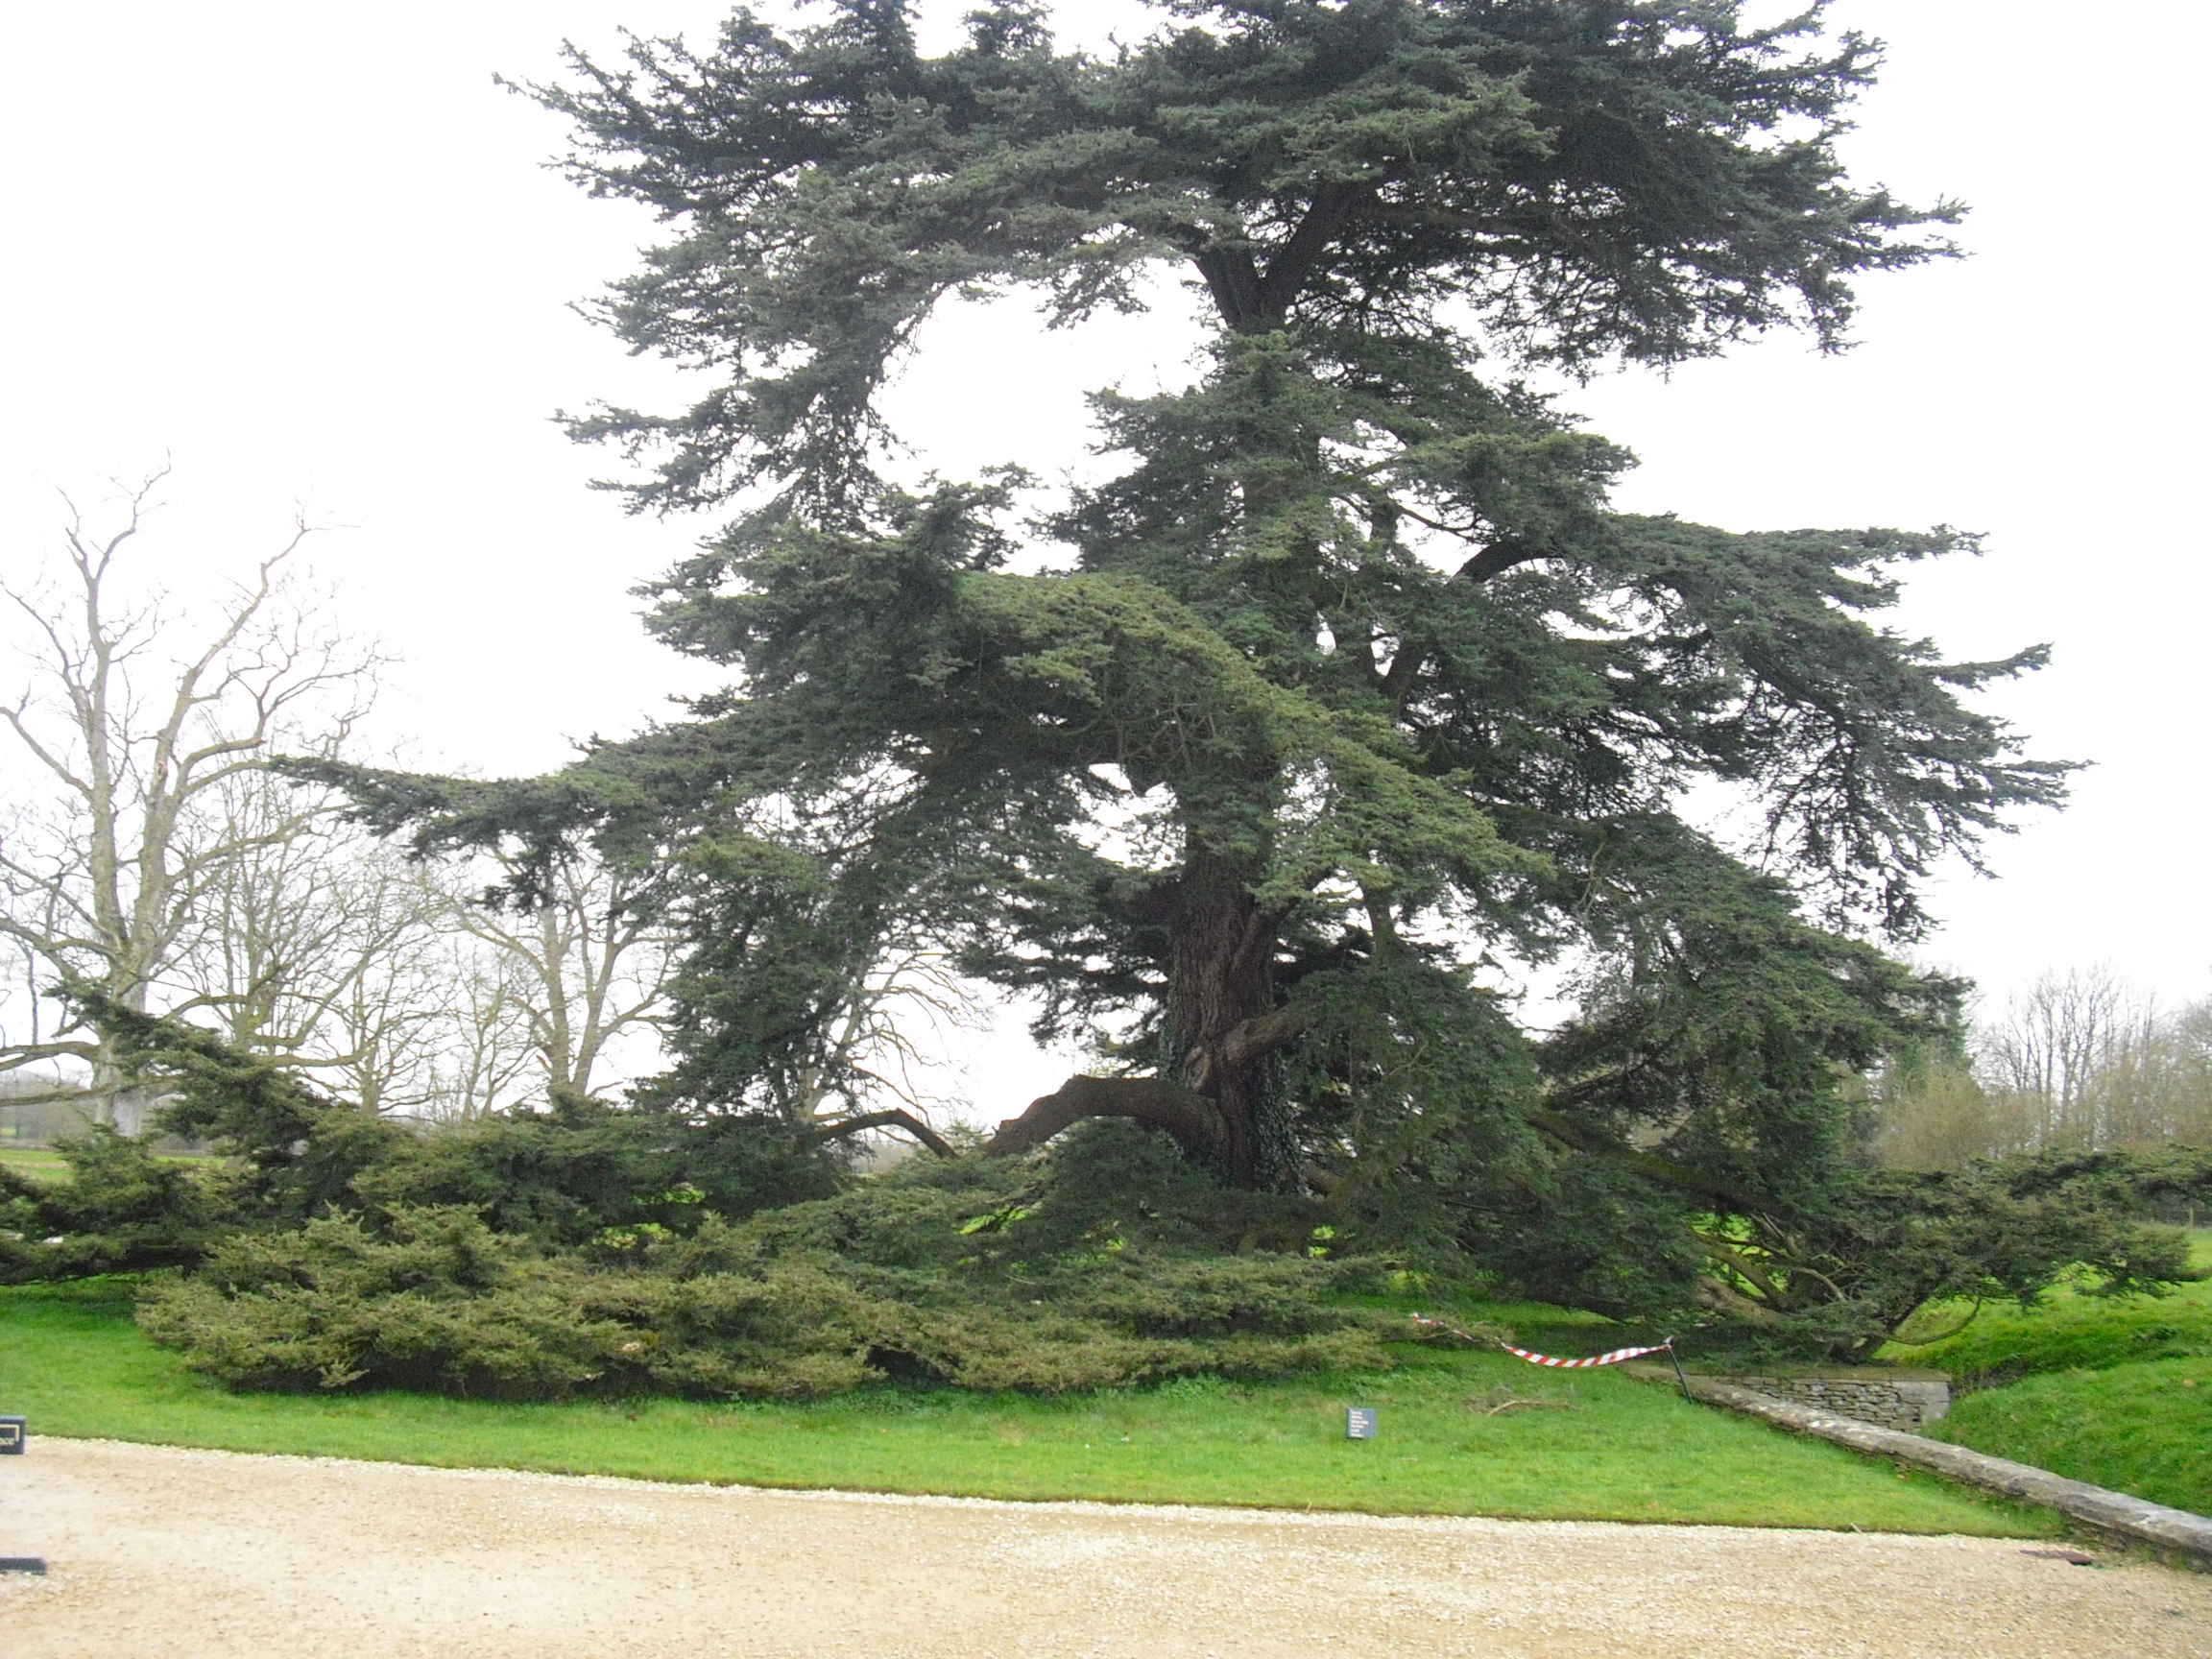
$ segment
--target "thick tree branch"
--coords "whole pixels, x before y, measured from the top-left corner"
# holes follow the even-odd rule
[[[1316,184],[1310,205],[1262,274],[1248,246],[1214,244],[1199,248],[1193,256],[1222,320],[1235,329],[1258,324],[1280,325],[1355,207],[1374,196],[1373,186],[1326,180]]]
[[[1052,1094],[1034,1100],[1020,1117],[1004,1120],[984,1149],[984,1156],[1002,1157],[1028,1151],[1082,1119],[1100,1117],[1123,1117],[1166,1131],[1188,1150],[1205,1157],[1219,1157],[1224,1145],[1224,1125],[1213,1103],[1195,1092],[1157,1078],[1108,1078],[1077,1074]]]
[[[1224,322],[1234,328],[1246,325],[1262,317],[1261,279],[1250,254],[1245,249],[1212,246],[1198,251],[1194,259]]]
[[[1290,1043],[1311,1025],[1319,1011],[1311,1000],[1296,1001],[1263,1015],[1250,1018],[1231,1029],[1218,1045],[1222,1059],[1231,1067],[1241,1067]]]
[[[1463,564],[1456,574],[1460,579],[1475,582],[1484,582],[1519,565],[1548,556],[1545,549],[1531,545],[1516,538],[1503,538],[1491,543]]]
[[[1716,1277],[1708,1275],[1698,1279],[1693,1294],[1701,1306],[1719,1312],[1756,1322],[1772,1324],[1780,1318],[1776,1311],[1728,1286]]]
[[[1654,1182],[1723,1203],[1740,1212],[1756,1213],[1772,1207],[1658,1154],[1641,1151],[1587,1129],[1561,1115],[1541,1108],[1526,1111],[1525,1117],[1536,1128],[1572,1148],[1602,1156],[1626,1165]]]
[[[903,1130],[938,1157],[949,1159],[957,1156],[954,1148],[917,1116],[902,1109],[881,1110],[814,1126],[811,1133],[823,1140],[841,1139],[872,1128],[892,1127]]]
[[[1255,297],[1260,315],[1271,322],[1280,324],[1354,207],[1375,194],[1372,186],[1327,180],[1317,183],[1310,208],[1280,250],[1258,283]]]

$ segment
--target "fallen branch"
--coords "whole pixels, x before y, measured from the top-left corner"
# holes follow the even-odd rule
[[[1493,1387],[1485,1397],[1468,1399],[1465,1405],[1486,1416],[1495,1416],[1518,1408],[1578,1410],[1579,1407],[1568,1402],[1547,1399],[1525,1398],[1514,1395],[1509,1384],[1501,1383]]]

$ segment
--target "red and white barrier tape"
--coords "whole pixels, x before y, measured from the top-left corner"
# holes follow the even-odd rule
[[[1666,1351],[1666,1344],[1626,1348],[1589,1358],[1559,1358],[1541,1355],[1501,1343],[1504,1351],[1531,1363],[1551,1368],[1582,1368],[1605,1366],[1643,1356]]]
[[[1528,1362],[1550,1368],[1586,1368],[1609,1365],[1647,1355],[1669,1351],[1671,1343],[1626,1348],[1589,1358],[1557,1358],[1527,1351],[1493,1338],[1497,1345],[1508,1353]],[[1415,1313],[1412,1318],[1417,1325],[1452,1335],[1470,1342],[1480,1342],[1484,1340],[1435,1319]]]

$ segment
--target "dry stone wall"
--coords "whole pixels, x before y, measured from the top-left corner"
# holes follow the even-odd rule
[[[1748,1376],[1726,1379],[1735,1385],[1822,1411],[1907,1432],[1942,1418],[1949,1408],[1949,1385],[1943,1379],[1904,1379],[1859,1372],[1821,1376]]]

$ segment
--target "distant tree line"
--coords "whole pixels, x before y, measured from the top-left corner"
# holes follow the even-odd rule
[[[1887,1069],[1873,1083],[1879,1155],[1891,1166],[1919,1169],[1960,1168],[1975,1160],[2051,1151],[2154,1150],[2172,1145],[2212,1146],[2212,998],[2167,1010],[2108,966],[2048,972],[1999,1008],[1968,1023],[1953,1048]]]

